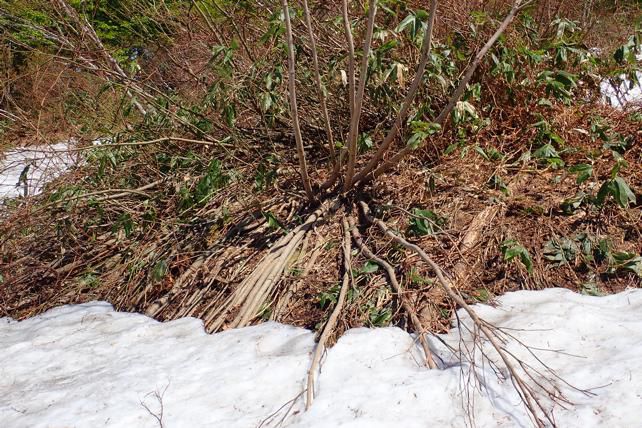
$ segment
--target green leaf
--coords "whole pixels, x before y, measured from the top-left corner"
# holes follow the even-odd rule
[[[412,13],[405,18],[400,23],[395,30],[397,32],[401,32],[411,24],[413,24],[415,20],[415,17]]]
[[[629,271],[634,273],[642,279],[642,257],[635,253],[625,252],[613,252],[611,255],[611,259],[614,270],[624,270]]]
[[[368,274],[376,272],[379,270],[379,265],[374,262],[368,260],[360,270],[360,272],[364,274]]]
[[[567,199],[562,202],[561,207],[562,211],[567,214],[572,214],[584,203],[587,198],[587,193],[580,191],[573,197]]]
[[[543,160],[548,164],[554,168],[563,167],[565,163],[560,157],[557,151],[551,143],[544,145],[533,153],[533,156],[541,160]]]
[[[410,232],[418,236],[431,235],[442,228],[440,227],[445,223],[445,219],[430,210],[414,209],[413,212],[413,217],[410,221]]]
[[[636,196],[623,178],[619,177],[615,177],[615,179],[605,181],[600,188],[594,201],[597,206],[603,206],[608,196],[611,195],[619,206],[623,208],[628,208],[629,204],[636,204],[637,202]]]
[[[265,112],[269,111],[272,105],[272,98],[271,94],[266,92],[267,93],[263,93],[262,97],[261,106],[262,111]]]
[[[595,199],[595,204],[598,206],[603,206],[607,196],[612,193],[612,181],[608,180],[603,183],[598,191],[598,192]]]
[[[504,241],[501,246],[501,250],[503,254],[505,261],[509,262],[517,257],[526,268],[529,274],[531,274],[533,270],[533,266],[532,259],[527,249],[521,245],[518,241],[511,239]]]
[[[414,150],[420,147],[423,143],[426,138],[437,133],[441,130],[441,126],[436,123],[420,121],[412,121],[411,124],[412,131],[413,133],[407,143],[407,146]]]
[[[538,105],[540,106],[553,107],[553,105],[551,101],[547,99],[543,98],[542,98],[538,100]]]
[[[555,148],[550,144],[545,144],[545,145],[535,151],[533,154],[536,158],[544,159],[555,158],[559,158],[559,155]]]
[[[385,308],[379,309],[372,307],[369,312],[369,320],[372,326],[377,327],[383,327],[388,326],[392,318],[392,312],[389,308]]]
[[[593,166],[589,164],[578,164],[569,168],[569,172],[573,173],[578,174],[576,180],[577,184],[580,184],[584,182],[589,178],[590,178],[593,172]]]
[[[623,208],[628,208],[629,203],[636,204],[636,197],[628,185],[625,180],[620,177],[615,177],[613,189],[614,191],[614,196],[618,204]]]
[[[370,135],[369,135],[365,133],[359,137],[358,142],[358,147],[360,152],[365,152],[373,148],[374,147],[374,143]]]
[[[475,151],[486,160],[490,160],[488,156],[484,150],[484,149],[479,146],[475,146]]]
[[[642,257],[638,256],[632,259],[622,266],[622,269],[630,271],[635,273],[638,277],[642,278]]]
[[[284,229],[280,222],[278,220],[273,213],[269,212],[263,212],[263,217],[267,220],[268,226],[271,230]]]
[[[407,146],[413,150],[415,150],[421,146],[426,137],[426,134],[422,133],[414,133],[410,138],[407,143]]]
[[[487,184],[490,188],[497,190],[499,190],[506,195],[509,195],[509,190],[504,181],[499,175],[495,174],[493,174],[488,181]]]
[[[152,270],[152,281],[157,282],[163,279],[169,270],[167,264],[165,260],[159,260],[154,266]]]
[[[575,261],[579,250],[576,244],[571,240],[567,238],[559,239],[553,239],[547,242],[544,247],[544,257],[548,260],[556,263],[560,265],[570,263]]]
[[[581,294],[591,296],[603,296],[604,294],[596,283],[592,281],[588,281],[590,282],[583,283],[580,288],[580,290]]]
[[[321,292],[318,297],[319,301],[319,306],[323,309],[337,302],[340,291],[340,286],[336,284],[336,286],[332,288],[327,292]]]
[[[491,300],[492,296],[488,290],[484,289],[478,289],[473,296],[476,300],[482,303],[487,303]]]
[[[568,72],[563,70],[559,70],[556,75],[555,78],[558,82],[560,82],[566,87],[572,87],[576,85],[577,77],[577,76]]]

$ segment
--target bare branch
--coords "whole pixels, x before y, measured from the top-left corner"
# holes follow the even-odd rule
[[[520,375],[503,346],[497,334],[492,331],[492,327],[479,317],[476,313],[465,301],[459,293],[451,284],[440,267],[418,246],[409,242],[401,236],[395,233],[381,220],[371,217],[369,208],[364,202],[360,202],[364,214],[370,222],[376,224],[383,233],[401,246],[414,252],[435,272],[438,282],[447,295],[451,299],[467,313],[477,328],[479,328],[501,359],[511,375],[511,380],[514,385],[516,390],[521,397],[532,419],[536,426],[541,427],[545,426],[544,422],[539,418],[537,408],[541,409],[547,419],[551,422],[550,417],[544,410],[540,402],[532,390]]]
[[[363,55],[359,77],[359,85],[354,102],[354,110],[352,111],[349,135],[348,140],[348,156],[349,156],[344,186],[344,191],[347,191],[351,187],[353,179],[357,153],[357,142],[359,130],[359,125],[366,82],[367,78],[368,64],[377,6],[376,0],[370,0],[369,7],[369,13],[365,38],[364,43]]]
[[[437,367],[428,343],[425,336],[426,330],[418,317],[415,310],[411,306],[406,296],[404,295],[393,268],[390,264],[383,259],[375,255],[363,241],[359,232],[354,223],[353,219],[350,219],[350,225],[354,241],[364,254],[367,257],[386,270],[391,286],[401,302],[403,308],[409,316],[424,352],[426,366],[432,369],[436,369]]]
[[[498,28],[478,53],[473,61],[467,68],[462,79],[450,98],[448,103],[433,122],[442,126],[448,116],[452,111],[463,94],[475,71],[483,58],[498,39],[508,27],[520,9],[522,0],[515,0],[511,9]],[[383,162],[372,174],[368,170],[364,175],[359,177],[361,182],[366,182],[376,178],[396,165],[410,153],[414,151],[417,147],[406,146],[390,159]],[[425,142],[420,146],[421,147],[425,146]]]
[[[304,188],[307,196],[310,201],[315,201],[316,199],[310,183],[305,156],[305,152],[303,144],[299,121],[296,94],[296,82],[294,46],[288,2],[287,0],[282,0],[282,5],[286,27],[286,36],[288,55],[288,80],[290,104],[290,109],[291,113],[299,163],[299,167],[302,178]]]
[[[355,59],[354,50],[354,45],[350,20],[348,13],[348,4],[347,0],[343,0],[342,5],[342,14],[345,34],[348,51],[348,74],[347,72],[348,88],[349,102],[350,116],[353,117],[355,106],[355,84],[354,63]]]
[[[339,172],[339,163],[335,152],[334,141],[329,115],[327,107],[326,98],[322,85],[321,76],[318,58],[316,43],[312,26],[312,21],[307,0],[303,0],[303,5],[307,30],[310,43],[318,95],[323,117],[332,169],[332,173],[327,182],[322,185],[322,188],[330,187],[335,182]]]
[[[458,86],[451,96],[450,100],[446,106],[435,120],[435,122],[441,125],[452,111],[456,104],[463,94],[474,73],[485,55],[508,27],[516,15],[520,6],[521,0],[516,0],[510,11],[496,31],[477,54],[475,58],[466,71]]]
[[[423,41],[420,59],[413,81],[403,102],[394,124],[387,134],[383,142],[374,156],[363,169],[354,177],[354,183],[361,180],[374,169],[383,158],[400,130],[406,118],[411,105],[417,93],[423,77],[427,63],[430,57],[433,31],[438,0],[432,0],[430,8],[428,24],[425,33]]]
[[[87,20],[83,20],[73,8],[67,4],[66,0],[54,0],[58,6],[74,23],[86,37],[88,37],[95,46],[99,53],[110,66],[118,76],[126,82],[129,80],[127,75],[113,56],[109,54],[92,27]],[[126,84],[126,91],[132,100],[133,104],[141,114],[146,115],[146,109],[136,100],[134,95],[131,93]],[[136,93],[141,91],[141,90],[133,85]]]

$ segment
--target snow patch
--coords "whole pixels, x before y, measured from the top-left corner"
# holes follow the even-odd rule
[[[623,109],[629,106],[642,106],[642,70],[635,73],[637,82],[634,82],[623,73],[615,78],[606,78],[600,82],[600,89],[602,96],[604,102],[619,109]],[[636,55],[636,61],[642,61],[642,52]],[[642,50],[642,45],[637,49]]]
[[[51,145],[22,147],[10,150],[0,155],[0,199],[34,195],[42,191],[46,183],[59,176],[71,167],[76,164],[78,159],[77,155],[67,150],[76,142],[72,140]]]
[[[314,335],[310,331],[271,322],[256,326],[207,335],[200,320],[187,318],[161,324],[140,314],[116,312],[104,302],[54,308],[43,315],[18,322],[0,318],[0,425],[8,427],[74,426],[157,427],[162,405],[163,427],[274,427],[315,427],[464,426],[468,421],[465,406],[472,410],[477,427],[529,426],[529,420],[509,381],[499,381],[488,365],[477,367],[485,389],[468,396],[464,393],[470,367],[433,338],[432,343],[444,365],[444,370],[427,370],[419,364],[421,354],[414,337],[397,328],[351,329],[328,351],[321,368],[312,409],[304,413],[301,394],[314,347]],[[567,409],[555,407],[554,418],[561,427],[630,427],[639,425],[642,414],[642,374],[638,368],[642,355],[642,290],[632,290],[608,297],[581,296],[562,289],[513,292],[498,299],[498,307],[475,305],[475,309],[484,319],[517,337],[565,381],[592,394],[569,389],[560,379],[555,381],[574,404]],[[456,349],[470,344],[469,333],[455,329],[440,338]],[[515,342],[508,349],[541,369],[530,352]],[[462,322],[469,323],[468,317],[460,311]]]
[[[636,72],[637,82],[633,82],[624,75],[620,75],[617,79],[604,79],[600,84],[600,88],[604,102],[614,107],[621,109],[631,105],[642,105],[642,72]]]

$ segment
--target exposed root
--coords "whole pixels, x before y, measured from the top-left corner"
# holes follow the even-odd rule
[[[432,369],[437,368],[428,344],[425,334],[427,330],[424,328],[415,311],[410,304],[407,298],[404,294],[398,281],[393,267],[387,262],[373,253],[363,241],[353,219],[351,217],[350,225],[352,236],[356,244],[363,253],[370,259],[386,270],[390,284],[400,300],[401,305],[408,315],[417,334],[425,355],[425,362],[426,366]]]
[[[343,246],[344,262],[344,272],[342,284],[336,305],[323,329],[316,347],[308,374],[307,380],[306,403],[306,411],[311,407],[314,397],[314,385],[316,375],[321,358],[325,349],[325,345],[329,337],[332,332],[343,307],[351,277],[351,254],[350,256],[351,244],[348,223],[344,216],[342,223],[344,232]]]
[[[436,275],[439,283],[450,299],[462,308],[471,318],[476,328],[480,330],[498,354],[510,374],[511,381],[527,409],[535,425],[542,428],[547,424],[539,417],[540,411],[550,424],[555,426],[555,422],[538,397],[536,391],[530,386],[526,382],[518,372],[511,357],[521,365],[519,360],[510,354],[503,346],[501,338],[494,332],[494,328],[479,317],[452,286],[440,267],[418,246],[409,242],[395,233],[381,220],[371,217],[369,208],[365,203],[359,202],[364,214],[370,222],[376,224],[383,233],[401,246],[414,252],[427,264],[432,268]]]

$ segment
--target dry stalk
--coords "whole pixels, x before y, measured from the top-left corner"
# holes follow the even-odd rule
[[[350,251],[351,251],[349,227],[348,223],[345,217],[342,220],[344,235],[343,239],[344,269],[343,281],[337,301],[336,305],[323,329],[316,347],[308,374],[307,380],[306,401],[306,411],[310,408],[314,399],[314,389],[315,379],[319,364],[324,351],[326,342],[333,331],[344,304],[350,282],[351,262],[351,258]]]
[[[321,252],[322,246],[318,245],[313,251],[301,274],[300,279],[292,284],[286,291],[284,295],[279,299],[270,318],[272,320],[278,320],[282,313],[288,305],[292,297],[296,291],[306,279],[307,276],[311,270],[315,265],[317,259]],[[302,247],[301,255],[305,254],[307,249],[307,237]],[[301,260],[304,257],[300,257]]]
[[[265,300],[271,294],[281,278],[290,261],[305,237],[321,218],[336,210],[340,205],[338,200],[331,204],[323,205],[307,218],[305,222],[295,228],[278,241],[245,279],[224,302],[216,307],[211,313],[207,314],[204,321],[209,330],[215,331],[221,328],[226,322],[228,316],[233,309],[241,306],[234,319],[230,324],[230,327],[242,327],[248,325],[257,314]]]
[[[62,199],[50,202],[39,207],[31,213],[41,211],[50,207],[77,200],[88,198],[90,198],[101,195],[108,195],[96,198],[96,202],[119,199],[129,195],[136,195],[148,199],[152,197],[143,191],[151,189],[162,183],[162,180],[157,180],[135,189],[104,189],[99,191],[91,192]]]
[[[246,327],[257,314],[266,298],[281,279],[283,273],[290,262],[292,257],[299,247],[309,228],[300,228],[294,235],[288,244],[280,252],[279,256],[275,262],[265,266],[255,284],[251,289],[249,294],[236,317],[229,326],[234,328]]]
[[[150,317],[154,317],[161,313],[172,301],[173,297],[181,291],[184,285],[191,276],[196,274],[204,262],[206,257],[201,256],[182,274],[173,286],[171,290],[162,297],[158,299],[154,302],[145,310],[145,314]]]

